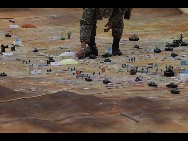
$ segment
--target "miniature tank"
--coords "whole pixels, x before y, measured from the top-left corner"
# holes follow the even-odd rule
[[[93,59],[98,58],[93,54],[88,57],[91,59]]]
[[[156,49],[154,49],[155,54],[156,53],[160,53],[161,51],[162,50],[156,47]]]
[[[165,51],[173,51],[173,47],[165,47]]]
[[[147,86],[153,87],[157,87],[157,84],[153,83],[155,82],[151,82],[147,84],[149,85]]]
[[[109,59],[105,59],[104,62],[111,62],[111,60]]]
[[[89,76],[85,78],[85,81],[92,81],[92,78],[91,80],[90,76]]]
[[[106,53],[102,55],[104,58],[107,57],[111,57],[112,55],[107,52],[108,53]]]
[[[175,73],[173,71],[173,67],[169,66],[168,69],[166,65],[166,71],[164,71],[164,75],[167,77],[171,77],[175,75]]]
[[[38,52],[38,50],[36,49],[34,49],[33,52]]]
[[[135,44],[134,49],[140,49],[138,45],[136,45]]]
[[[5,73],[1,71],[1,72],[0,76],[3,77],[8,75],[6,74]]]
[[[179,94],[180,92],[180,91],[176,89],[178,88],[173,88],[175,89],[171,90],[171,93],[174,94]]]
[[[12,36],[8,33],[4,35],[6,36],[4,37],[10,37]]]
[[[61,39],[61,40],[65,40],[65,38],[62,34]]]
[[[172,82],[172,83],[166,85],[166,87],[171,88],[177,88],[179,86],[177,85]]]
[[[102,83],[107,84],[112,82],[107,79],[109,78],[104,78],[106,79],[102,81],[104,82]]]
[[[138,36],[134,34],[131,38],[130,36],[129,39],[131,41],[138,41],[139,40]]]
[[[130,75],[136,75],[137,71],[134,67],[132,70],[131,68]]]
[[[175,53],[171,53],[171,55],[173,58],[179,55]]]

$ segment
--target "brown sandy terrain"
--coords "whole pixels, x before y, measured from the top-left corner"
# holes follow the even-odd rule
[[[92,65],[92,62],[103,60],[101,56],[110,45],[111,47],[112,39],[111,32],[107,33],[102,32],[107,19],[98,22],[97,36],[96,40],[99,51],[99,59],[94,60],[86,59],[86,62],[79,60],[79,65],[66,65],[59,67],[46,66],[49,69],[61,71],[65,69],[75,67],[79,70],[84,70],[84,73],[100,72],[102,67],[106,67],[106,77],[110,78],[113,83],[113,89],[108,89],[102,82],[105,76],[90,76],[95,81],[89,82],[70,76],[73,72],[54,73],[50,74],[32,75],[28,75],[28,65],[22,63],[22,60],[26,60],[31,59],[33,64],[45,63],[50,55],[56,56],[68,50],[64,49],[59,49],[59,46],[69,47],[70,50],[76,52],[80,47],[79,36],[79,20],[82,14],[82,9],[76,8],[40,8],[4,9],[0,8],[0,33],[5,32],[4,28],[10,25],[7,18],[13,18],[20,27],[11,31],[12,38],[4,38],[4,34],[0,34],[1,43],[11,45],[13,41],[17,38],[23,43],[24,47],[17,47],[13,56],[0,56],[0,71],[4,71],[9,76],[0,78],[0,133],[13,132],[41,132],[43,133],[50,132],[138,132],[147,133],[147,131],[158,132],[188,132],[187,126],[187,116],[188,84],[176,81],[172,78],[166,79],[159,71],[158,75],[145,75],[142,83],[133,82],[136,76],[129,76],[128,72],[117,73],[114,69],[107,69],[111,64]],[[160,70],[165,68],[167,63],[175,67],[180,67],[180,60],[169,60],[158,62],[159,58],[170,57],[171,52],[163,52],[159,54],[150,53],[146,53],[145,50],[153,50],[156,46],[164,50],[164,45],[168,42],[172,42],[172,37],[178,40],[179,34],[183,34],[185,42],[188,41],[187,23],[188,25],[187,15],[175,8],[155,8],[139,9],[133,9],[132,17],[130,21],[125,20],[125,27],[120,47],[123,53],[123,57],[130,56],[136,56],[136,61],[132,65],[147,66],[148,63],[158,63]],[[172,95],[165,85],[172,81],[175,81],[179,86],[181,93],[178,95]],[[117,67],[121,68],[121,65],[127,63],[128,59],[119,57],[112,57],[112,62],[118,62]],[[158,88],[151,88],[147,86],[148,80],[152,80],[156,78],[160,78],[166,81],[156,81]],[[137,34],[141,39],[137,42],[131,42],[127,40],[132,34]],[[49,55],[47,56],[38,56],[32,52],[34,48],[47,49],[38,51]],[[178,53],[180,57],[182,53],[187,52],[187,47],[175,48],[173,52]],[[125,113],[139,120],[139,123],[121,115],[120,112]],[[37,28],[20,28],[26,24],[32,24]],[[143,50],[133,50],[134,44],[138,44]],[[67,34],[70,30],[73,34],[70,40],[67,39]],[[59,37],[57,41],[50,41],[49,38],[55,36]],[[13,60],[5,60],[5,58],[19,58],[21,61]],[[149,58],[143,57],[139,57],[140,54],[152,56]],[[56,18],[48,18],[49,15],[56,15]],[[65,36],[66,40],[60,40],[61,35]],[[83,90],[84,86],[90,88],[89,90]],[[11,52],[9,47],[5,52]],[[133,85],[141,85],[140,87]]]

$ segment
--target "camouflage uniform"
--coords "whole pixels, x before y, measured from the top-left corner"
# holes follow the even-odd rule
[[[123,16],[128,9],[129,8],[84,8],[84,11],[80,21],[80,42],[85,41],[88,43],[89,43],[91,38],[95,38],[96,34],[96,30],[97,26],[96,27],[97,20],[102,20],[103,17],[107,18],[108,17],[109,17],[109,21],[111,21],[113,22],[112,29],[112,36],[117,38],[121,38],[123,31],[124,25],[123,20]]]

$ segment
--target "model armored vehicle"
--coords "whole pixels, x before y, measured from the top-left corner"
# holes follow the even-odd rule
[[[176,89],[178,88],[173,88],[175,89],[171,90],[171,93],[174,94],[179,94],[180,92],[180,91]]]
[[[106,53],[102,55],[104,58],[107,57],[111,57],[112,55],[107,52],[108,53]]]
[[[164,75],[167,77],[171,77],[175,75],[174,70],[173,72],[173,67],[169,66],[168,69],[166,65],[166,71],[164,71]]]
[[[111,62],[111,60],[109,59],[105,59],[104,62]]]
[[[134,67],[132,70],[131,68],[130,75],[136,75],[137,71]]]
[[[91,59],[96,59],[97,57],[93,54],[88,57]]]
[[[151,82],[147,84],[149,85],[147,86],[153,87],[157,87],[157,84],[153,83],[155,82]]]
[[[166,87],[171,88],[177,88],[179,86],[177,85],[172,82],[172,83],[166,85]]]
[[[109,78],[104,78],[106,79],[102,81],[104,82],[102,83],[107,84],[112,82],[107,79]]]
[[[135,44],[134,49],[142,49],[138,47],[140,46],[136,45]]]
[[[0,77],[1,76],[2,77],[7,76],[7,74],[1,71]]]
[[[154,49],[155,54],[156,53],[160,53],[161,51],[161,49],[156,47],[156,49]]]
[[[173,40],[173,43],[167,43],[165,47],[179,47],[182,43],[185,44],[187,43],[183,42],[182,38],[183,39],[182,34],[181,33],[180,36],[179,40]]]
[[[10,37],[12,36],[8,33],[4,35],[6,36],[4,37]]]
[[[179,55],[175,53],[171,53],[171,55],[173,58]]]
[[[138,41],[139,40],[138,36],[134,34],[131,38],[130,36],[129,39],[131,41]]]
[[[36,49],[34,49],[33,52],[38,52],[38,50]]]
[[[173,47],[165,47],[165,51],[173,51]]]
[[[47,64],[51,64],[49,63],[54,62],[56,61],[52,58],[54,57],[49,57],[48,61],[47,59]]]
[[[92,78],[91,80],[90,76],[89,76],[85,78],[85,81],[92,81]]]

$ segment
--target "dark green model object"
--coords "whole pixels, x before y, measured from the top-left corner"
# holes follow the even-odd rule
[[[153,87],[157,87],[157,84],[153,83],[155,82],[151,82],[147,84],[149,85],[147,86]]]
[[[136,75],[137,71],[134,67],[132,70],[131,68],[130,75]]]
[[[107,79],[109,78],[104,78],[106,79],[102,81],[104,82],[102,83],[107,84],[112,82]]]
[[[155,51],[153,52],[158,53],[162,52],[161,49],[156,47],[157,48],[153,50]]]
[[[165,51],[173,51],[173,47],[165,47]]]
[[[91,80],[90,76],[89,76],[85,78],[85,81],[92,81],[92,78]]]
[[[138,41],[139,40],[138,36],[134,34],[131,38],[130,36],[129,39],[131,41]]]
[[[112,55],[113,54],[109,54],[108,52],[102,55],[104,58],[107,57],[111,57]]]
[[[177,88],[179,86],[177,85],[172,82],[172,83],[166,85],[166,87],[171,88]]]
[[[1,72],[0,76],[3,77],[8,75],[6,74],[5,73],[1,71]]]
[[[176,89],[178,88],[173,88],[175,89],[171,90],[171,93],[174,94],[179,94],[180,92],[180,91]]]

